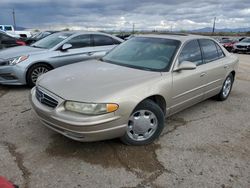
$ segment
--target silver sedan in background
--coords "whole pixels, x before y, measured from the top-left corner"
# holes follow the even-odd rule
[[[68,32],[61,32],[53,34],[37,42],[30,46],[26,46],[16,47],[0,51],[0,84],[17,85],[25,85],[34,86],[38,77],[43,74],[53,69],[61,66],[70,64],[85,60],[99,58],[103,56],[114,47],[124,41],[117,37],[107,34],[96,32]]]

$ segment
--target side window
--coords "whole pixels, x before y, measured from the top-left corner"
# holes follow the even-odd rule
[[[113,44],[120,44],[121,42],[115,39],[113,39]]]
[[[203,53],[204,62],[206,63],[219,59],[219,57],[216,45],[215,45],[214,41],[207,39],[199,39],[200,43]]]
[[[189,61],[195,63],[197,65],[203,64],[202,63],[202,57],[200,48],[199,44],[197,40],[192,40],[194,41],[191,41],[186,44],[185,45],[183,49],[182,50],[182,51],[179,56],[179,61],[180,63],[184,61]]]
[[[86,35],[87,34],[83,35],[80,35],[75,37],[71,39],[66,43],[68,43],[72,45],[72,48],[70,49],[81,48],[91,46],[91,42],[90,35]]]
[[[13,38],[8,36],[9,35],[2,35],[2,40],[9,41],[9,40],[13,40]]]
[[[215,43],[218,53],[218,57],[221,58],[223,58],[225,56],[224,53],[219,45]]]
[[[5,29],[7,31],[12,31],[12,27],[10,26],[5,26],[4,30]]]
[[[94,41],[94,46],[101,46],[110,45],[114,45],[115,43],[113,39],[113,38],[107,36],[101,35],[93,35]]]

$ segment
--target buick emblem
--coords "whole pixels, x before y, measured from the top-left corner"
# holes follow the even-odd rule
[[[41,93],[41,95],[39,97],[39,101],[42,103],[44,99],[45,98],[43,93]]]

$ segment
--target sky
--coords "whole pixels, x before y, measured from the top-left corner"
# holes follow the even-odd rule
[[[142,30],[190,30],[207,27],[212,27],[214,18],[216,16],[216,28],[243,28],[250,27],[250,0],[208,0],[204,1],[200,0],[0,0],[0,24],[13,24],[12,9],[15,8],[16,24],[27,28],[40,29],[44,28],[49,29],[61,29],[66,28],[92,30],[132,30],[134,24],[135,29]]]

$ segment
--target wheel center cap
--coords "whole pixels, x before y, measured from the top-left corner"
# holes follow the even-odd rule
[[[150,126],[150,120],[145,118],[141,118],[137,119],[134,123],[134,131],[137,133],[145,133],[147,130],[148,132],[148,130]]]

